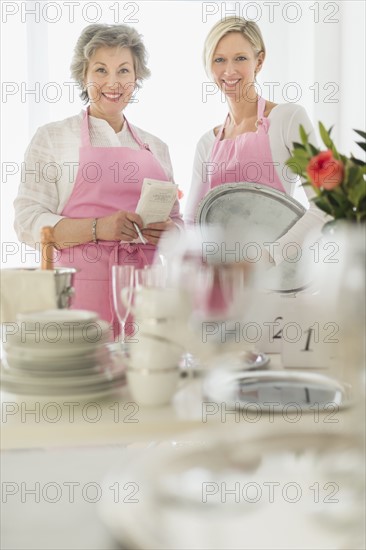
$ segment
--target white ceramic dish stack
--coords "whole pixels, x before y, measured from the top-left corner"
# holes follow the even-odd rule
[[[121,354],[111,351],[112,347],[109,343],[112,329],[108,323],[98,318],[97,313],[80,310],[57,309],[40,312],[17,315],[17,322],[8,327],[3,327],[3,356],[1,369],[2,389],[10,393],[43,396],[91,396],[110,393],[125,383],[125,368]]]

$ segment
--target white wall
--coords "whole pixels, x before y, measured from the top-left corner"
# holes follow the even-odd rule
[[[188,194],[195,143],[206,130],[222,121],[226,112],[224,101],[218,92],[206,97],[205,91],[208,80],[203,70],[202,53],[204,39],[214,22],[231,12],[257,20],[263,32],[268,52],[264,68],[260,74],[259,82],[264,96],[278,102],[296,100],[305,106],[315,125],[320,118],[328,127],[335,123],[334,138],[341,152],[359,154],[352,128],[365,129],[364,97],[365,93],[365,53],[364,35],[365,3],[361,1],[329,2],[318,1],[218,2],[173,1],[159,2],[92,2],[80,0],[74,3],[74,15],[67,2],[2,2],[2,159],[3,163],[1,211],[2,263],[7,266],[20,265],[24,261],[13,228],[13,202],[19,182],[19,167],[26,147],[37,126],[72,115],[81,109],[82,105],[70,79],[69,68],[74,44],[81,30],[94,19],[106,23],[124,22],[135,26],[143,36],[148,50],[152,77],[138,94],[138,103],[129,106],[126,115],[132,122],[159,136],[169,144],[177,183]],[[29,12],[39,4],[39,15]],[[32,95],[24,93],[31,88],[38,90]],[[269,96],[273,88],[276,95]]]

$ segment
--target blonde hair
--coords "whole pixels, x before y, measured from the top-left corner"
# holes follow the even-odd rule
[[[265,46],[261,32],[257,24],[253,21],[249,21],[241,17],[236,17],[234,16],[218,21],[210,31],[205,41],[204,48],[204,64],[207,75],[211,77],[211,71],[214,53],[219,42],[223,37],[232,32],[238,32],[249,41],[257,58],[260,52],[263,52],[265,58],[266,51]]]
[[[101,47],[125,47],[130,49],[134,62],[134,68],[137,80],[136,85],[140,88],[140,82],[145,78],[150,77],[150,71],[147,66],[147,53],[140,34],[133,28],[126,25],[91,24],[84,29],[79,38],[75,47],[71,65],[71,76],[78,84],[81,91],[80,97],[85,103],[89,100],[87,92],[84,88],[84,80],[88,67],[89,61],[97,49]]]

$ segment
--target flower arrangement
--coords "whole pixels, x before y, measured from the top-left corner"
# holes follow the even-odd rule
[[[332,128],[328,130],[319,121],[319,129],[322,140],[327,150],[322,151],[311,144],[308,140],[308,135],[300,124],[300,133],[301,143],[294,142],[292,155],[286,162],[293,172],[302,177],[304,181],[303,185],[311,185],[317,195],[312,199],[317,206],[336,220],[341,219],[362,223],[366,222],[366,184],[365,180],[366,164],[363,160],[358,159],[353,156],[347,157],[338,152],[330,136]],[[355,142],[366,152],[366,133],[359,130],[353,130],[364,140]]]

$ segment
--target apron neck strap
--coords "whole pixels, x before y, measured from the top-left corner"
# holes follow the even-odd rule
[[[265,109],[265,99],[258,95],[257,108],[257,116],[256,127],[258,127],[258,122],[262,123],[264,113]],[[216,137],[216,141],[220,141],[225,127],[227,123],[230,116],[230,114],[228,113],[225,120],[223,124],[220,128]]]
[[[145,149],[150,150],[149,145],[145,143],[143,143],[126,118],[124,116],[127,127],[130,133],[134,139],[140,147],[140,149]]]
[[[265,103],[266,103],[265,99],[260,96],[258,96],[257,109],[257,120],[258,120],[262,119],[264,114],[265,108]]]
[[[84,113],[81,130],[81,138],[82,146],[91,146],[90,140],[89,127],[89,106],[84,112]]]
[[[84,112],[81,130],[81,137],[83,146],[91,146],[90,138],[89,125],[90,108],[88,107]],[[126,118],[124,117],[128,129],[134,139],[137,143],[141,149],[148,149],[149,151],[149,146],[145,143],[143,143],[137,134],[131,126]]]
[[[220,141],[225,128],[230,116],[228,112],[224,122],[220,128],[217,134],[216,139],[217,142]]]

